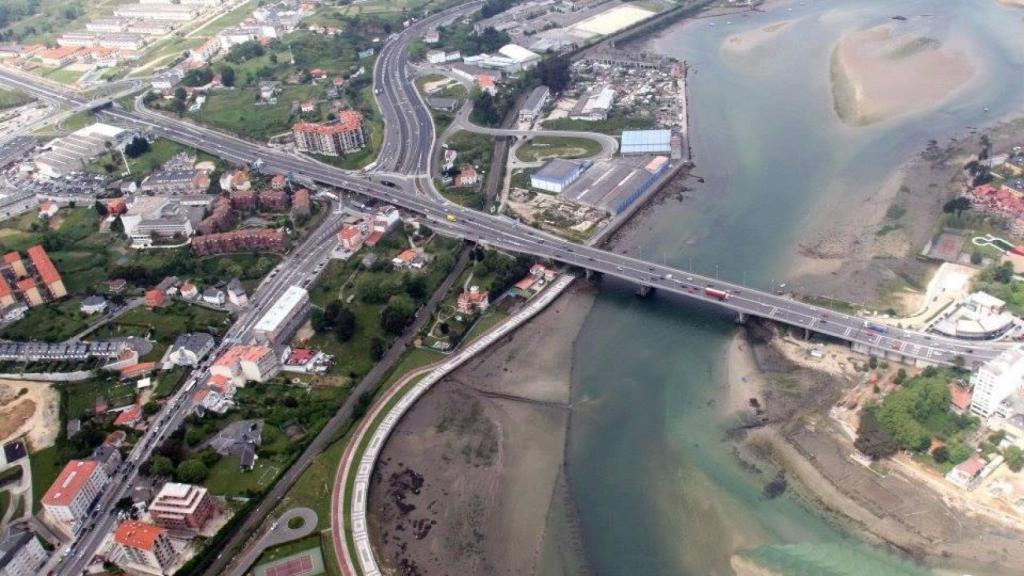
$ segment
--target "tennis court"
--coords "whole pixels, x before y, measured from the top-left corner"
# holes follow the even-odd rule
[[[324,573],[324,563],[321,550],[318,546],[278,560],[258,565],[253,570],[254,576],[313,576]]]

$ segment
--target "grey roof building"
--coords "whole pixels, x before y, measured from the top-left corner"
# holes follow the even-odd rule
[[[41,568],[47,561],[47,554],[34,534],[23,530],[16,530],[12,528],[0,541],[0,574],[14,576],[36,576]]]
[[[519,112],[519,121],[532,121],[536,119],[545,105],[546,105],[550,97],[550,89],[546,86],[541,85],[533,89]]]
[[[207,333],[199,332],[179,334],[168,353],[167,361],[179,366],[196,366],[208,354],[213,350],[215,343],[214,337]]]

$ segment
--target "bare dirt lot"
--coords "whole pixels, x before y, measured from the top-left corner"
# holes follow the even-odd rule
[[[0,442],[26,434],[33,451],[52,446],[57,437],[59,424],[59,400],[57,392],[47,383],[24,381],[0,380]]]
[[[593,302],[594,291],[581,282],[534,320],[441,382],[423,396],[399,424],[384,449],[371,486],[369,501],[371,532],[383,564],[396,574],[411,575],[454,574],[533,574],[549,549],[547,528],[562,469],[565,437],[569,419],[570,366],[574,339]]]

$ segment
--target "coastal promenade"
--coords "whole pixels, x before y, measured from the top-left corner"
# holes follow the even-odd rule
[[[381,574],[368,533],[366,512],[371,476],[383,446],[400,419],[425,392],[455,369],[535,316],[557,298],[576,278],[570,274],[563,274],[536,296],[522,309],[459,351],[442,361],[408,373],[390,387],[363,419],[347,445],[335,477],[331,505],[332,536],[335,553],[343,574],[347,576],[377,576]]]

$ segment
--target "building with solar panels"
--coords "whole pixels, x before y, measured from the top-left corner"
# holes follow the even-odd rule
[[[624,155],[637,154],[670,154],[671,149],[672,131],[664,128],[663,130],[628,130],[622,132],[621,137],[620,153]]]

